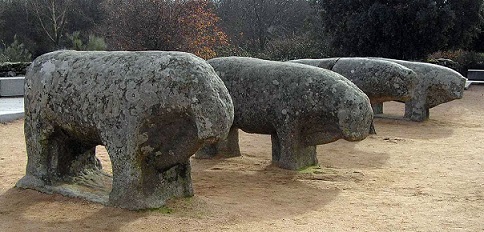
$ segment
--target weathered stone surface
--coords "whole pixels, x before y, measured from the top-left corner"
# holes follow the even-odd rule
[[[0,63],[0,77],[10,77],[21,76],[25,75],[27,68],[30,64],[30,62],[3,62],[5,63]]]
[[[154,208],[163,206],[168,198],[194,195],[191,183],[189,158],[205,143],[214,142],[226,136],[233,121],[233,104],[226,88],[211,66],[201,59],[191,54],[179,52],[90,52],[58,51],[41,56],[34,61],[26,74],[25,97],[25,131],[28,159],[26,175],[17,183],[18,187],[35,189],[45,192],[55,192],[70,196],[81,197],[113,206],[131,209]],[[110,180],[102,171],[94,152],[95,146],[100,144],[105,145],[111,159],[113,172],[112,189],[109,193]]]
[[[404,117],[414,121],[423,121],[429,118],[429,109],[446,102],[462,98],[466,80],[460,73],[449,68],[438,65],[420,62],[414,62],[390,59],[374,58],[380,60],[385,60],[399,64],[411,69],[417,74],[418,82],[413,97],[409,100],[405,101],[405,113]]]
[[[214,68],[226,85],[234,103],[235,113],[233,126],[226,141],[216,146],[206,147],[198,152],[195,157],[211,157],[218,154],[229,156],[236,156],[241,154],[238,146],[237,128],[249,133],[270,134],[272,138],[272,159],[274,164],[285,169],[297,169],[316,164],[316,145],[333,142],[341,138],[351,141],[363,140],[368,134],[372,116],[371,108],[368,97],[352,83],[342,76],[332,71],[306,65],[284,62],[267,61],[253,58],[237,57],[214,58],[208,61]]]
[[[458,72],[462,75],[466,75],[467,69],[468,68],[463,66],[465,65],[460,64],[457,62],[450,59],[440,58],[436,59],[427,60],[429,61],[427,62],[434,64],[443,66],[454,70]]]
[[[351,81],[363,91],[369,98],[372,104],[386,101],[403,100],[409,100],[417,83],[417,77],[415,72],[401,65],[387,61],[364,58],[339,58],[337,59],[309,59],[293,60],[289,62],[299,63],[316,66],[330,70],[342,75]]]
[[[388,101],[407,101],[411,99],[414,90],[417,84],[417,74],[410,69],[396,63],[382,60],[378,60],[366,58],[358,58],[339,58],[317,59],[310,59],[292,60],[291,62],[306,64],[323,68],[333,71],[342,75],[351,81],[357,86],[369,97],[370,101],[373,106],[380,106],[381,103]],[[374,129],[371,133],[375,133]],[[373,113],[379,113],[378,111]]]

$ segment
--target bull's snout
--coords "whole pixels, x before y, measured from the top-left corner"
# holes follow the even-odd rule
[[[371,106],[368,100],[363,102],[353,102],[349,104],[343,109],[338,112],[339,122],[340,127],[343,138],[348,141],[360,141],[366,138],[369,134],[370,129],[373,118],[373,114]]]
[[[192,106],[193,109],[196,114],[195,121],[197,126],[198,134],[198,138],[208,144],[214,143],[221,139],[225,139],[227,136],[232,125],[234,117],[234,107],[231,99],[229,94],[227,90],[223,91],[216,97],[205,97],[206,101],[194,103]],[[203,99],[202,96],[198,98]]]

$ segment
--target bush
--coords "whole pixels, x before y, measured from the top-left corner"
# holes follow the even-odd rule
[[[26,74],[26,71],[31,62],[0,62],[0,77],[8,77],[21,76]]]
[[[101,51],[106,50],[107,46],[106,42],[105,42],[104,38],[99,37],[92,35],[90,35],[88,39],[88,42],[86,46],[85,45],[85,50],[90,51]]]
[[[467,52],[463,54],[464,55],[455,60],[460,63],[465,67],[467,67],[467,69],[471,68],[478,69],[484,69],[484,55],[483,53],[473,52]]]
[[[71,47],[68,49],[71,49],[79,51],[101,51],[106,50],[107,46],[107,45],[103,38],[92,35],[89,35],[87,43],[84,42],[79,31],[77,31],[67,35],[68,41],[69,39],[71,43]]]
[[[452,68],[459,72],[466,77],[468,69],[484,69],[484,53],[480,53],[472,51],[467,51],[459,49],[460,50],[446,51],[441,51],[431,54],[427,59],[428,62],[433,63],[440,64],[447,67]],[[452,62],[444,62],[446,59],[451,60],[457,63],[457,65],[447,65],[444,63],[448,64]]]
[[[7,47],[4,43],[5,50],[0,47],[0,62],[29,62],[32,60],[32,56],[30,52],[26,49],[25,48],[24,44],[18,41],[16,36],[15,35],[13,43],[8,46]]]
[[[429,61],[440,59],[448,59],[456,61],[463,56],[467,52],[461,49],[457,50],[445,51],[438,51],[429,55],[427,58],[428,62]]]

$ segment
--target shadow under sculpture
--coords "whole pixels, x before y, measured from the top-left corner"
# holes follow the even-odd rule
[[[382,60],[378,60],[366,58],[356,58],[338,58],[316,59],[304,59],[288,61],[292,62],[315,66],[333,71],[347,78],[362,90],[369,98],[374,109],[384,102],[389,101],[409,101],[413,96],[415,87],[417,86],[417,73],[408,68],[393,62]],[[373,124],[370,133],[376,133]],[[375,110],[375,113],[380,113],[380,110]]]
[[[233,105],[228,91],[211,66],[203,60],[191,54],[179,52],[89,52],[59,51],[44,55],[36,59],[28,70],[25,87],[25,131],[28,159],[26,175],[17,183],[17,187],[34,189],[44,192],[84,198],[112,206],[131,209],[157,208],[163,206],[168,198],[193,196],[189,158],[205,143],[211,143],[226,137],[233,120]],[[95,155],[95,145],[105,145],[112,163],[112,188],[110,188],[111,178],[104,173]]]
[[[350,81],[335,72],[311,66],[293,63],[270,61],[253,58],[241,57],[225,57],[208,60],[227,87],[234,103],[234,123],[229,133],[228,139],[213,145],[205,146],[196,153],[196,158],[209,158],[219,155],[227,157],[240,156],[238,136],[238,128],[249,133],[270,134],[272,141],[272,162],[280,168],[295,170],[317,164],[316,145],[329,143],[342,138],[349,141],[358,141],[367,137],[373,116],[368,97]]]
[[[439,65],[427,63],[398,60],[382,58],[373,58],[373,59],[389,61],[402,65],[414,71],[417,75],[417,83],[414,95],[411,99],[404,101],[400,101],[405,103],[405,112],[404,117],[414,121],[426,121],[429,117],[429,109],[446,102],[462,98],[466,81],[466,78],[456,71],[446,67]],[[377,113],[383,113],[383,106],[382,104],[377,108],[381,109],[380,112],[374,112]]]

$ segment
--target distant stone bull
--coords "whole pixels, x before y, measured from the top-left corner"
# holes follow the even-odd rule
[[[296,63],[306,64],[330,70],[340,74],[350,80],[364,92],[369,98],[372,106],[378,106],[384,102],[389,101],[409,101],[412,97],[418,80],[416,73],[410,69],[396,63],[382,60],[378,60],[366,58],[328,58],[326,59],[303,59],[289,61]],[[373,128],[371,133],[375,133]]]
[[[203,60],[191,54],[179,52],[90,52],[58,51],[41,56],[34,61],[26,75],[25,94],[25,131],[28,160],[26,176],[17,183],[18,187],[36,189],[43,192],[55,192],[70,196],[80,197],[114,206],[131,209],[154,208],[163,206],[168,198],[193,195],[191,182],[189,158],[205,143],[214,142],[226,136],[233,121],[233,105],[227,90],[210,65]],[[112,190],[108,197],[98,192],[106,186],[99,162],[94,155],[95,145],[105,145],[113,165]],[[77,186],[89,185],[82,189]]]
[[[345,77],[351,81],[363,91],[369,98],[372,104],[386,101],[403,100],[401,101],[409,100],[417,83],[417,74],[410,69],[398,64],[388,61],[363,58],[330,58],[326,59],[309,59],[293,60],[289,62],[300,63],[315,66],[333,71]]]
[[[337,73],[319,68],[295,63],[269,61],[253,58],[237,57],[214,58],[208,61],[214,68],[226,85],[234,103],[235,112],[234,121],[227,140],[217,146],[208,146],[197,152],[196,157],[211,157],[217,154],[222,154],[226,156],[240,156],[237,131],[238,127],[248,133],[270,134],[272,139],[272,159],[274,164],[282,168],[293,170],[316,164],[316,145],[333,142],[341,138],[351,141],[358,141],[367,137],[373,116],[368,97],[352,83]]]
[[[442,66],[428,63],[404,61],[400,60],[377,58],[373,59],[389,61],[396,63],[406,67],[414,71],[417,75],[417,85],[412,98],[401,102],[405,102],[405,113],[404,117],[414,121],[423,121],[429,119],[429,109],[446,102],[462,98],[466,80],[461,74],[449,68]],[[383,109],[383,105],[378,108]]]

